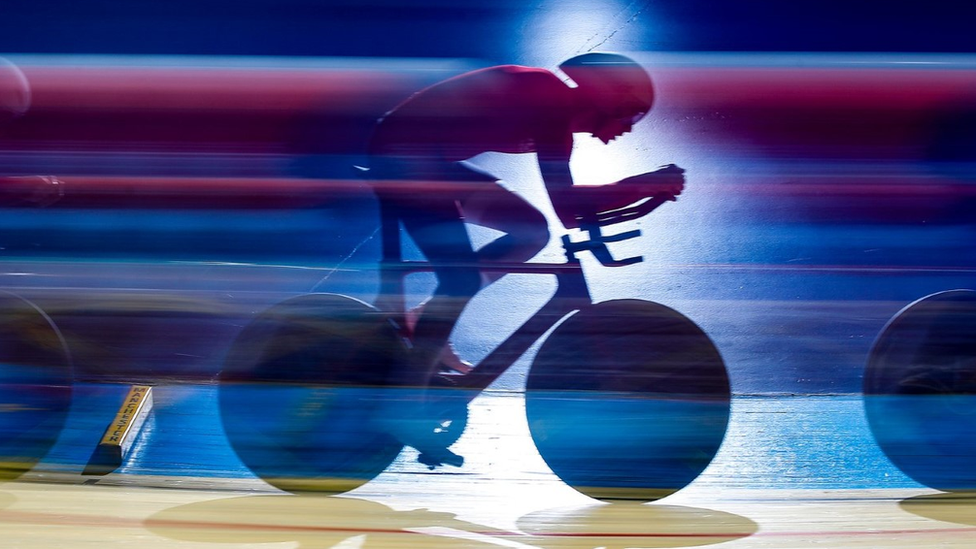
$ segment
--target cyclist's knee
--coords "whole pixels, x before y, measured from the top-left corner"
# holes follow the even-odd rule
[[[527,251],[532,253],[530,256],[525,258],[526,261],[540,252],[547,246],[550,240],[551,236],[548,224],[543,216],[539,213],[539,223],[534,223],[527,239],[526,246]]]

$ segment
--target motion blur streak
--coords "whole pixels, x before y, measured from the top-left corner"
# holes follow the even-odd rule
[[[16,171],[32,174],[43,167],[49,173],[191,175],[185,154],[206,155],[206,161],[196,161],[197,175],[241,175],[242,161],[252,177],[271,177],[297,173],[297,167],[275,165],[278,156],[356,154],[375,120],[412,91],[471,67],[463,61],[400,61],[298,60],[287,58],[186,58],[54,56],[25,56],[20,65],[31,86],[33,101],[30,114],[16,121],[4,140],[6,172]],[[348,176],[348,168],[337,173]]]
[[[338,492],[365,482],[393,461],[402,445],[371,417],[424,397],[382,390],[402,344],[404,318],[378,315],[369,303],[383,301],[376,268],[381,259],[379,207],[367,184],[353,176],[377,120],[411,93],[481,64],[454,59],[405,61],[307,59],[14,56],[31,88],[31,106],[0,131],[2,284],[3,328],[3,434],[11,441],[28,429],[26,449],[0,447],[0,465],[14,477],[33,465],[58,435],[73,382],[214,382],[237,357],[246,367],[224,378],[219,406],[242,462],[282,486],[303,490],[310,482]],[[553,386],[521,360],[501,387],[522,389],[526,378],[542,384],[528,403],[533,435],[553,470],[593,497],[655,499],[690,483],[717,453],[727,426],[730,393],[856,393],[871,341],[904,305],[938,291],[972,286],[976,259],[976,149],[976,61],[968,57],[744,56],[634,53],[653,76],[658,97],[645,122],[607,151],[591,152],[583,139],[572,168],[595,184],[673,161],[687,170],[687,192],[652,216],[620,221],[620,231],[639,227],[645,234],[626,243],[611,240],[613,257],[644,256],[645,263],[605,270],[588,255],[583,258],[597,313],[633,299],[671,304],[698,321],[682,324],[688,348],[661,358],[663,365],[692,364],[647,379],[681,396],[644,398],[635,380],[621,374],[582,399],[568,382],[615,377],[593,367],[582,351],[569,353],[583,370],[564,369],[571,359],[555,354]],[[472,305],[453,339],[462,357],[485,357],[510,324],[533,314],[551,287],[511,276],[489,306]],[[368,319],[365,327],[337,321],[338,346],[321,344],[325,314],[289,311],[279,327],[279,307],[314,291],[352,296],[330,310]],[[555,218],[540,192],[539,173],[507,155],[487,154],[473,160]],[[634,314],[607,315],[626,338],[664,333],[670,345],[677,321],[646,312],[647,330]],[[458,436],[469,394],[445,398],[455,430],[445,423],[446,436]],[[951,454],[965,462],[947,488],[972,488],[970,447]],[[606,463],[635,438],[631,425],[655,426],[616,469]],[[405,298],[412,305],[423,301],[431,281],[421,272]],[[876,427],[877,437],[892,436],[895,456],[903,453],[905,431]],[[256,374],[248,360],[262,360],[278,383],[266,388]],[[280,329],[284,344],[251,351],[249,345]],[[585,312],[560,324],[569,306],[534,336],[597,314]],[[601,351],[645,356],[630,339]],[[649,469],[664,478],[661,485],[629,485]],[[423,182],[409,184],[411,191],[438,193],[446,188]],[[564,255],[556,238],[536,261]],[[371,461],[356,457],[353,440],[375,454]],[[656,463],[641,462],[659,442],[663,458]],[[326,419],[342,426],[332,433],[320,428]],[[691,377],[690,398],[676,386]],[[341,384],[320,375],[352,375]],[[420,255],[407,241],[406,259]],[[567,232],[552,222],[553,236]]]

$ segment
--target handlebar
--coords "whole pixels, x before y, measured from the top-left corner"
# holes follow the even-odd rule
[[[642,256],[635,256],[619,259],[614,258],[607,247],[607,243],[618,242],[635,238],[641,235],[641,231],[637,229],[613,235],[604,235],[602,231],[604,227],[639,218],[649,213],[666,202],[673,201],[675,197],[668,195],[660,195],[634,205],[620,209],[599,213],[588,219],[583,220],[579,223],[580,229],[588,232],[588,238],[578,242],[573,241],[567,234],[562,237],[562,242],[568,260],[572,262],[577,261],[576,254],[583,251],[590,251],[602,266],[615,267],[630,265],[644,261]]]
[[[635,264],[643,261],[643,256],[636,256],[619,259],[614,258],[607,247],[607,243],[624,241],[640,236],[641,230],[633,230],[613,235],[602,235],[601,225],[581,226],[581,228],[589,233],[589,238],[578,242],[573,241],[567,234],[561,237],[567,260],[571,262],[578,262],[577,253],[589,250],[602,265],[610,267],[615,267]]]

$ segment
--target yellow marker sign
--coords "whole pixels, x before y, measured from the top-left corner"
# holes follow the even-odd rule
[[[109,425],[82,474],[103,475],[112,472],[122,464],[138,435],[152,407],[152,388],[148,386],[137,386],[131,387],[114,419]]]

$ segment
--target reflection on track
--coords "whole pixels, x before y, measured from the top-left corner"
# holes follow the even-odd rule
[[[972,526],[976,526],[976,493],[944,493],[940,494],[927,494],[906,499],[901,502],[900,508],[908,512],[929,519]]]
[[[518,518],[518,531],[510,531],[461,520],[454,514],[420,509],[398,511],[378,503],[357,498],[312,496],[275,495],[225,498],[171,508],[154,515],[146,521],[147,528],[154,533],[179,541],[234,543],[298,542],[301,548],[360,547],[386,547],[397,544],[418,547],[539,547],[543,548],[586,547],[685,547],[720,543],[748,536],[758,529],[754,522],[734,514],[690,507],[625,504],[594,505],[540,511]]]
[[[430,499],[421,483],[413,483],[414,490],[388,494],[381,490],[349,496],[303,496],[208,490],[169,490],[15,482],[0,487],[0,521],[6,546],[29,548],[129,546],[130,542],[144,549],[180,547],[277,547],[328,548],[483,547],[613,549],[641,547],[683,547],[715,545],[741,548],[818,547],[921,547],[970,548],[976,529],[972,524],[972,502],[920,495],[920,490],[698,490],[692,487],[672,497],[668,504],[601,504],[592,502],[560,507],[561,490],[544,484],[527,487],[506,483],[507,497],[490,491],[483,496],[455,479],[452,498]],[[546,494],[533,499],[531,491]]]
[[[722,543],[750,536],[758,530],[758,526],[751,520],[735,514],[685,506],[613,504],[545,510],[529,514],[518,520],[519,529],[531,536],[534,545],[547,549],[580,547],[582,537],[588,546],[612,549],[630,547],[687,547]]]
[[[357,498],[314,496],[273,495],[226,498],[171,508],[154,515],[146,521],[147,528],[154,533],[179,541],[234,543],[268,543],[297,542],[301,548],[324,548],[344,546],[373,547],[395,543],[418,547],[483,547],[492,545],[464,537],[518,537],[514,532],[492,531],[488,527],[459,520],[452,514],[425,510],[397,511],[378,503]],[[425,535],[423,531],[432,529],[442,533]],[[457,536],[449,536],[443,532],[456,532]]]

